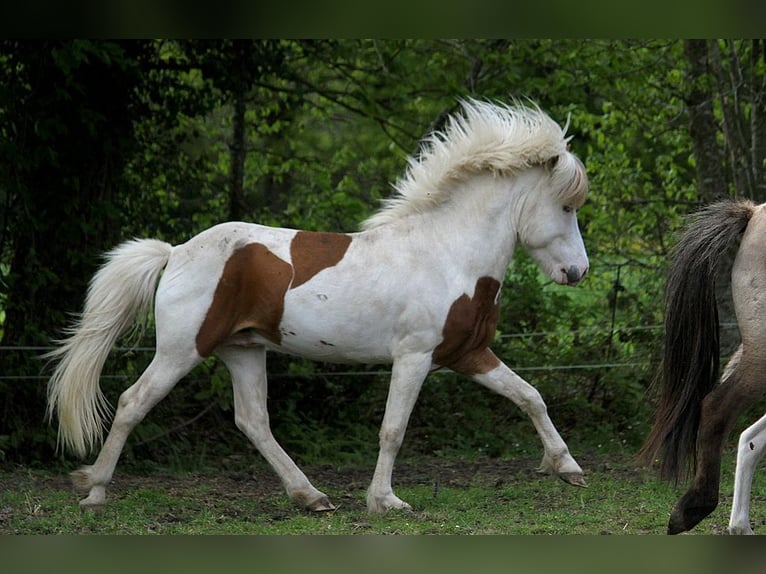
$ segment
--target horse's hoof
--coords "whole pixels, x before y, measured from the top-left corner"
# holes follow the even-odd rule
[[[668,524],[667,534],[671,535],[678,534],[690,530],[708,516],[716,509],[718,502],[717,497],[705,497],[697,492],[693,491],[688,491],[676,505],[671,514]]]
[[[687,531],[690,528],[687,528],[682,517],[673,514],[669,520],[667,530],[667,535],[675,535],[680,534]]]
[[[715,505],[700,506],[685,508],[676,508],[672,513],[668,523],[667,534],[672,535],[679,534],[690,530],[693,528],[714,511],[716,507]]]
[[[91,487],[87,497],[80,500],[79,505],[82,510],[91,511],[95,511],[103,509],[106,504],[106,487],[103,485],[95,485]]]
[[[80,509],[85,512],[98,512],[103,511],[106,505],[104,501],[91,501],[87,498],[80,501],[79,504]]]
[[[558,475],[563,481],[571,485],[584,488],[587,488],[587,484],[582,474],[572,472],[574,473],[562,473]]]
[[[310,512],[325,512],[335,510],[335,507],[330,501],[326,494],[313,488],[309,489],[295,490],[288,492],[289,496],[295,505]]]
[[[368,513],[373,514],[382,514],[392,510],[397,511],[405,511],[412,512],[412,508],[411,505],[392,494],[384,497],[368,497],[367,501]]]
[[[330,501],[327,496],[324,496],[311,503],[306,506],[306,510],[313,512],[327,512],[334,511],[336,508]]]

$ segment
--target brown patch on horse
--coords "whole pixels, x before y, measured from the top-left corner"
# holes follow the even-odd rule
[[[279,328],[284,306],[284,296],[293,277],[293,271],[291,265],[274,254],[263,244],[251,243],[234,251],[226,263],[205,319],[196,337],[197,352],[204,357],[209,356],[222,341],[238,331],[249,328],[255,329],[270,341],[278,344],[282,341]]]
[[[317,232],[299,231],[292,240],[290,248],[291,259],[294,270],[294,278],[290,288],[298,287],[309,280],[323,269],[337,265],[343,258],[352,240],[351,236],[344,234]]]
[[[433,352],[433,362],[462,374],[471,375],[486,373],[497,367],[501,363],[488,347],[494,336],[499,316],[499,303],[496,299],[500,286],[499,280],[489,277],[483,277],[477,280],[473,297],[464,294],[454,301],[450,308],[443,329],[443,339]]]

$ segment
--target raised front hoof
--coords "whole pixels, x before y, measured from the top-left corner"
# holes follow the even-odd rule
[[[582,471],[561,472],[557,472],[543,466],[542,466],[535,470],[538,474],[542,474],[558,476],[559,478],[568,484],[579,487],[587,488],[587,483],[584,478]]]
[[[397,511],[412,511],[412,507],[407,503],[392,494],[384,496],[374,496],[368,495],[367,500],[367,505],[368,513],[373,514],[382,514],[392,510]]]
[[[680,502],[673,511],[668,523],[667,534],[674,535],[682,533],[690,530],[715,510],[717,503],[713,504],[706,504],[691,506],[683,505]]]
[[[312,512],[320,513],[325,512],[331,512],[337,509],[330,501],[328,497],[323,495],[318,499],[304,506],[305,510]]]
[[[574,486],[583,488],[587,488],[587,484],[582,473],[577,473],[574,472],[570,473],[558,473],[559,478],[568,484]]]
[[[299,507],[311,512],[325,512],[334,511],[335,507],[324,493],[315,489],[303,489],[301,490],[295,490],[288,493],[292,501]]]

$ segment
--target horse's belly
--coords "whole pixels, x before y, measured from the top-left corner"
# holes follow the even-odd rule
[[[355,364],[386,364],[391,362],[391,354],[384,349],[373,346],[363,346],[354,341],[354,344],[344,344],[336,341],[335,343],[321,339],[316,341],[309,341],[304,339],[287,337],[278,345],[266,345],[269,347],[280,352],[303,357],[312,360],[325,362]]]
[[[330,315],[324,316],[314,312],[307,312],[302,315],[294,313],[286,313],[280,325],[280,340],[278,345],[269,345],[276,349],[288,353],[298,355],[314,360],[347,363],[386,363],[391,361],[392,338],[389,330],[383,324],[377,329],[372,326],[367,327],[334,318]]]

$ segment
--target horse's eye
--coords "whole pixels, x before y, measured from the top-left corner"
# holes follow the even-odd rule
[[[573,212],[573,208],[570,206],[563,206],[563,209],[565,213],[569,213]]]

